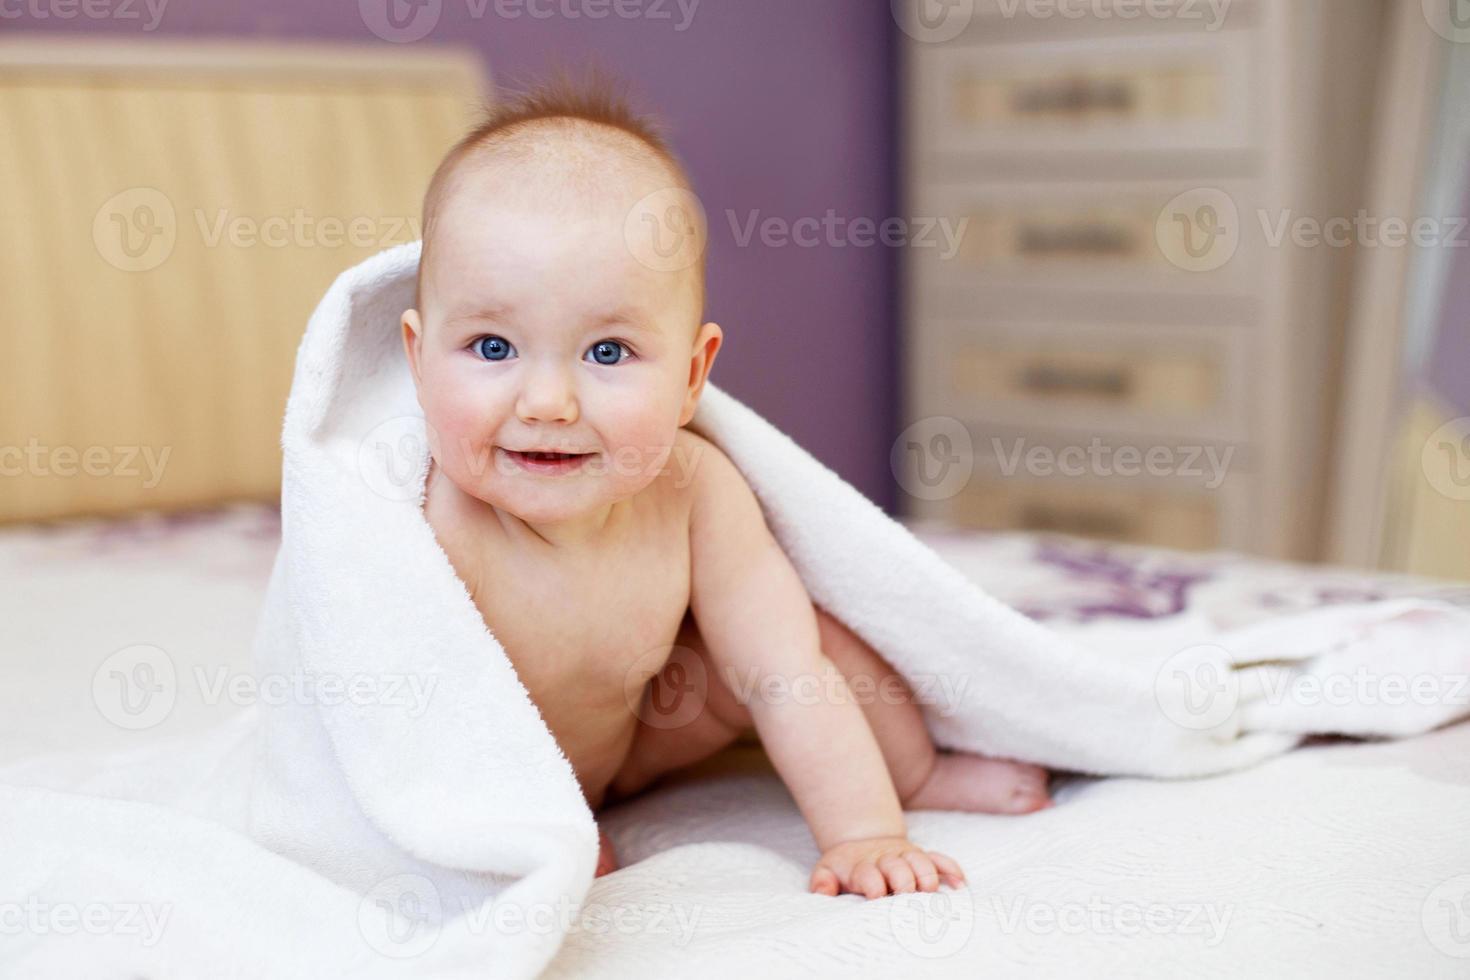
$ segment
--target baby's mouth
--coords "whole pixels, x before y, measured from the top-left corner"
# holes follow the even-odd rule
[[[586,454],[570,453],[548,452],[534,452],[529,452],[519,453],[517,454],[535,461],[544,462],[552,462],[574,458]]]
[[[584,462],[596,454],[547,451],[521,451],[502,449],[511,459],[525,468],[535,472],[546,473],[569,472],[580,467]]]

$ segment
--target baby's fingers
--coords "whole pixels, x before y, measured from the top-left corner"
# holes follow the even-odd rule
[[[841,885],[837,874],[830,868],[820,864],[814,870],[809,883],[809,890],[814,893],[830,896],[835,896],[839,893]]]
[[[890,889],[894,894],[910,893],[916,890],[916,881],[914,871],[903,857],[891,854],[879,859],[879,866],[886,878]]]
[[[880,898],[887,894],[888,888],[883,874],[873,861],[869,860],[858,863],[851,874],[850,889],[854,891],[860,891],[868,899]]]
[[[914,872],[918,889],[923,892],[932,892],[938,889],[940,882],[940,876],[933,861],[923,851],[912,849],[905,852],[903,856],[908,862]]]
[[[928,855],[948,883],[955,887],[959,887],[965,880],[964,872],[952,858],[937,852],[929,851]]]

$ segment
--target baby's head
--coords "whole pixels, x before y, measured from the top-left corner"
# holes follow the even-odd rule
[[[436,465],[461,491],[533,523],[558,523],[597,511],[646,487],[664,466],[678,430],[690,420],[722,339],[718,325],[702,322],[704,295],[704,220],[682,168],[657,132],[606,90],[562,81],[491,110],[487,119],[453,148],[439,166],[426,193],[416,306],[402,315],[403,338]],[[586,455],[573,469],[551,473],[523,463],[516,451],[555,450]]]

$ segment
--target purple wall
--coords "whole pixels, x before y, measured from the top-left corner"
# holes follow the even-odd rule
[[[627,78],[641,103],[663,116],[710,216],[709,313],[727,335],[711,380],[744,400],[887,509],[898,499],[888,464],[888,447],[897,426],[898,347],[895,326],[896,253],[882,246],[856,247],[738,245],[726,209],[743,226],[753,210],[790,221],[803,217],[884,218],[895,214],[893,23],[885,0],[419,0],[401,5],[402,23],[438,4],[438,20],[418,44],[467,43],[482,52],[498,84],[529,80],[552,64],[578,65],[588,55]],[[37,17],[33,11],[0,23],[5,29],[106,32],[117,35],[325,39],[382,44],[366,24],[381,21],[384,0],[252,0],[139,0],[137,20]],[[155,30],[146,30],[148,3],[165,5]]]
[[[1433,392],[1449,409],[1470,415],[1470,248],[1460,248],[1453,251],[1451,270],[1446,282],[1442,307],[1426,381]],[[1457,214],[1470,215],[1470,191],[1467,192],[1466,200]]]

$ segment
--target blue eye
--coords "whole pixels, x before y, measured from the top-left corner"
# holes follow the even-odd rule
[[[504,360],[513,348],[504,338],[497,336],[487,336],[475,342],[473,348],[478,355],[487,360]]]
[[[609,339],[600,341],[589,349],[597,363],[607,365],[615,365],[622,360],[620,352],[628,349],[625,345],[617,341]],[[607,361],[604,356],[612,358]]]

